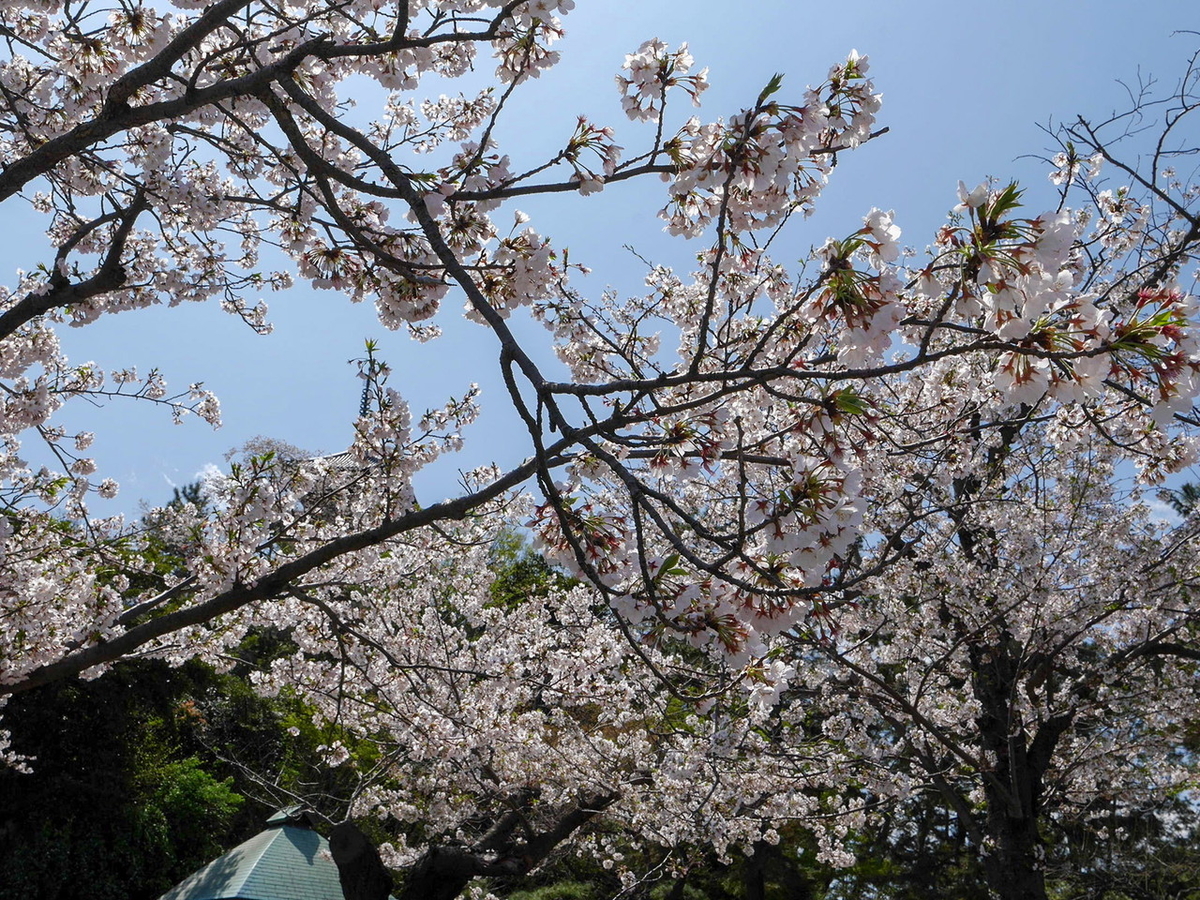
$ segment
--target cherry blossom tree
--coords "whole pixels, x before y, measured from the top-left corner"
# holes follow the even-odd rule
[[[822,710],[820,728],[829,739],[847,745],[862,767],[856,779],[871,798],[901,797],[922,791],[944,806],[979,853],[994,889],[1004,897],[1046,897],[1045,879],[1068,829],[1085,829],[1105,838],[1116,820],[1151,811],[1196,783],[1186,738],[1197,700],[1195,584],[1197,539],[1195,521],[1164,531],[1139,493],[1116,477],[1108,445],[1077,430],[1073,449],[1051,443],[1044,432],[1063,423],[1040,422],[1032,410],[1029,424],[964,447],[975,459],[970,470],[903,502],[921,519],[900,562],[813,626],[790,635],[789,658],[799,696],[782,715],[812,719],[814,706]]]
[[[795,214],[810,215],[837,159],[875,137],[879,103],[866,58],[853,53],[803,91],[775,78],[735,116],[670,124],[676,102],[699,103],[708,81],[687,50],[648,40],[627,57],[617,82],[626,116],[645,125],[618,144],[615,127],[583,119],[533,168],[517,171],[494,137],[516,91],[553,67],[571,0],[431,0],[147,5],[37,2],[4,4],[0,74],[0,200],[45,222],[54,250],[4,290],[0,324],[2,694],[12,694],[144,654],[224,660],[252,626],[289,629],[300,649],[263,676],[263,689],[298,689],[354,734],[379,736],[387,764],[408,766],[410,785],[367,778],[353,806],[423,823],[426,844],[391,850],[455,894],[473,875],[526,870],[600,814],[664,845],[703,839],[725,849],[777,838],[776,822],[823,815],[822,853],[835,860],[858,793],[831,798],[813,788],[861,775],[879,732],[921,725],[905,781],[858,783],[883,797],[940,776],[954,797],[977,775],[1002,864],[1036,857],[1041,841],[1000,820],[998,797],[1036,821],[1060,747],[1167,729],[1160,718],[1097,735],[1091,724],[1110,695],[1074,675],[1085,659],[1135,681],[1184,634],[1187,615],[1150,609],[1185,581],[1164,565],[1191,545],[1158,545],[1135,506],[1124,516],[1110,486],[1127,460],[1152,482],[1191,463],[1199,355],[1184,272],[1200,237],[1192,183],[1161,171],[1181,152],[1196,81],[1188,71],[1144,166],[1131,165],[1105,127],[1077,124],[1054,175],[1084,206],[1026,214],[1016,185],[966,186],[926,260],[902,259],[894,213],[869,209],[855,232],[830,239],[795,273],[773,259]],[[411,483],[416,471],[458,448],[478,409],[474,392],[415,418],[373,353],[362,362],[370,401],[344,457],[296,463],[261,454],[211,482],[206,508],[186,505],[155,515],[186,550],[178,566],[158,572],[121,522],[89,516],[88,494],[117,491],[86,454],[91,435],[66,433],[54,416],[68,402],[127,393],[216,422],[219,405],[199,384],[173,394],[158,375],[68,363],[56,330],[149,306],[213,299],[256,330],[270,327],[260,293],[295,281],[374,304],[384,325],[432,341],[447,298],[493,335],[509,403],[529,442],[524,463],[471,472],[457,498],[422,504]],[[695,272],[650,267],[643,295],[584,297],[571,282],[582,266],[504,204],[527,195],[586,195],[634,178],[663,181],[665,228],[699,247]],[[488,605],[486,543],[514,520],[581,586],[504,610]],[[902,698],[900,718],[875,720],[851,704],[809,747],[806,706],[776,702],[829,668],[829,697],[879,699],[850,676]],[[1053,638],[1017,620],[1066,621],[1071,584],[1096,584],[1088,602],[1134,606]],[[1030,774],[1001,785],[1017,718],[1055,724]],[[496,61],[494,89],[433,100],[420,81],[464,76],[484,52]],[[945,732],[913,691],[989,724],[984,746]],[[915,641],[933,657],[911,688],[887,682],[876,666]],[[24,461],[28,441],[41,442],[61,465],[37,469]],[[545,325],[545,344],[517,336],[514,313]],[[1002,529],[1018,502],[1035,504],[1025,531]],[[345,102],[368,82],[379,100],[365,113]],[[1145,569],[1147,576],[1121,594],[1115,579]],[[1065,544],[1037,550],[1065,520]],[[944,583],[944,622],[928,585]],[[571,377],[547,375],[554,354]]]
[[[1197,530],[1194,514],[1169,527],[1153,511],[1144,487],[1161,480],[1163,462],[1193,444],[1194,433],[1142,426],[1127,432],[1112,394],[1077,383],[1079,404],[1055,405],[1038,369],[1053,379],[1054,362],[1001,356],[1004,392],[966,398],[957,387],[980,378],[983,357],[956,356],[936,365],[936,377],[896,380],[888,398],[887,463],[867,508],[864,536],[845,563],[846,570],[879,571],[812,613],[806,627],[792,630],[777,651],[794,668],[797,697],[782,718],[810,718],[818,707],[825,735],[850,746],[862,765],[858,782],[875,798],[923,792],[938,799],[981,853],[988,879],[998,896],[1044,898],[1068,829],[1089,832],[1098,840],[1116,839],[1120,823],[1152,812],[1196,783],[1187,736],[1197,701]],[[1141,92],[1130,110],[1099,123],[1080,119],[1061,130],[1051,180],[1061,187],[1064,204],[1076,192],[1083,195],[1071,265],[1097,309],[1124,307],[1109,321],[1108,339],[1115,347],[1154,311],[1182,261],[1163,249],[1197,232],[1196,187],[1179,179],[1174,163],[1196,151],[1179,132],[1197,104],[1194,58],[1173,94]],[[1010,188],[964,193],[965,220],[941,233],[927,278],[963,245],[963,229],[996,233],[995,210],[1016,200]],[[1120,350],[1099,374],[1110,391],[1117,368],[1172,365],[1154,351],[1122,362]],[[1155,138],[1136,166],[1118,153],[1150,131]],[[1016,324],[1021,314],[992,309],[1010,327],[1035,338],[1041,325]],[[1097,185],[1098,170],[1107,164],[1127,188]],[[947,432],[929,432],[929,409],[945,409]],[[1010,289],[1003,276],[984,304],[1001,304]],[[1193,412],[1177,407],[1176,421],[1193,423]],[[963,283],[944,283],[948,303]],[[1138,399],[1139,391],[1118,389],[1117,398]],[[1041,333],[1048,347],[1066,336]]]

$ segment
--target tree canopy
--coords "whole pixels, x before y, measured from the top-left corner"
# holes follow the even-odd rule
[[[849,864],[852,838],[879,810],[934,795],[981,857],[992,888],[1006,897],[1042,897],[1056,846],[1141,803],[1167,803],[1192,783],[1184,738],[1195,705],[1194,520],[1168,528],[1154,518],[1142,491],[1195,461],[1200,361],[1190,275],[1200,237],[1197,188],[1184,168],[1195,151],[1196,68],[1187,66],[1172,92],[1135,94],[1126,113],[1064,126],[1051,164],[1059,205],[1030,211],[1016,183],[959,184],[959,204],[922,253],[903,251],[895,212],[871,209],[855,230],[802,250],[789,241],[791,220],[813,213],[838,160],[878,137],[880,104],[867,58],[852,52],[801,89],[777,75],[734,116],[673,122],[667,105],[698,104],[709,82],[688,50],[651,39],[629,53],[616,80],[632,133],[583,118],[535,167],[518,171],[495,137],[516,91],[552,70],[570,0],[445,0],[302,2],[38,3],[0,10],[0,202],[45,226],[54,248],[0,295],[0,695],[15,695],[144,656],[233,666],[249,634],[286,634],[288,644],[252,676],[258,689],[298,696],[340,735],[321,747],[325,765],[359,767],[340,816],[380,815],[398,829],[384,860],[410,872],[403,896],[455,896],[477,876],[520,877],[572,842],[636,885],[624,844],[766,851],[797,823],[809,829],[822,862]],[[529,443],[524,462],[466,472],[459,495],[431,504],[416,495],[413,474],[458,449],[479,408],[475,391],[414,416],[373,346],[359,362],[366,398],[346,455],[305,460],[263,449],[134,527],[89,515],[89,496],[117,490],[87,454],[92,434],[69,434],[55,419],[63,405],[124,394],[217,422],[220,404],[200,384],[173,394],[159,375],[69,363],[58,330],[152,306],[212,300],[259,331],[269,327],[261,292],[293,284],[374,303],[383,325],[434,341],[448,301],[493,335],[508,402]],[[584,296],[572,282],[587,265],[505,204],[535,194],[574,204],[616,182],[661,184],[665,230],[697,248],[692,272],[648,265],[644,293]],[[524,528],[550,566],[524,590],[497,589],[494,545]],[[480,93],[432,96],[492,56],[495,81]],[[40,444],[58,465],[29,465],[30,444]]]

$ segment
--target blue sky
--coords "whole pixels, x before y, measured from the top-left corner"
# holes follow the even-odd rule
[[[786,74],[782,99],[823,78],[828,67],[853,48],[870,56],[872,76],[885,99],[878,119],[891,133],[841,160],[814,216],[792,232],[780,261],[803,259],[809,246],[854,229],[871,206],[894,210],[906,243],[921,248],[956,201],[956,182],[1016,177],[1028,188],[1027,205],[1040,210],[1056,202],[1043,165],[1026,157],[1050,146],[1039,125],[1079,114],[1098,118],[1126,100],[1118,79],[1135,84],[1141,72],[1171,83],[1200,38],[1171,32],[1200,28],[1200,11],[1188,1],[993,3],[906,2],[818,3],[777,0],[580,0],[567,20],[562,65],[523,89],[498,137],[513,157],[534,160],[552,155],[569,136],[579,113],[618,128],[618,142],[633,152],[653,136],[648,126],[627,122],[613,80],[624,56],[648,37],[689,43],[699,66],[709,66],[711,84],[699,116],[729,115],[748,105],[776,71]],[[377,324],[372,309],[299,285],[288,294],[267,296],[276,333],[261,338],[213,305],[122,314],[67,333],[65,343],[72,361],[92,360],[107,368],[160,368],[175,387],[201,380],[221,398],[226,426],[215,432],[196,419],[175,427],[162,411],[129,402],[94,408],[76,403],[60,419],[70,428],[94,430],[100,473],[122,482],[121,497],[96,511],[136,513],[138,500],[160,502],[231,448],[258,434],[278,438],[316,452],[335,452],[348,444],[360,386],[347,360],[361,354],[364,338],[376,338],[396,372],[392,384],[409,398],[416,412],[463,392],[472,380],[484,385],[484,416],[467,435],[467,451],[421,477],[419,497],[426,504],[454,492],[457,470],[489,461],[514,463],[525,449],[500,408],[505,404],[494,379],[496,348],[486,331],[458,319],[459,300],[451,297],[442,310],[443,340],[422,346]],[[610,285],[622,291],[638,290],[644,267],[621,247],[628,243],[653,260],[685,269],[699,245],[665,237],[654,212],[663,204],[657,181],[610,188],[591,198],[568,195],[511,205],[534,215],[532,224],[595,272],[576,286],[593,295]],[[4,282],[45,258],[30,239],[11,239],[0,259]],[[18,206],[9,207],[4,225],[9,236],[30,230]]]

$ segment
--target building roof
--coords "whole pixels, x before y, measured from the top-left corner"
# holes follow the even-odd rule
[[[325,464],[327,471],[360,471],[367,466],[350,449],[341,452],[314,458],[311,462],[321,462]]]
[[[162,896],[161,900],[343,900],[338,871],[330,854],[328,842],[310,827],[307,818],[296,809],[278,812],[267,821],[270,827],[201,868]]]

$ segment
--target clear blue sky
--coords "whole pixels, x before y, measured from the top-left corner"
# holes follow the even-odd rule
[[[871,206],[895,210],[907,244],[922,248],[955,200],[956,181],[1017,177],[1027,186],[1030,207],[1054,205],[1044,166],[1020,157],[1049,146],[1037,125],[1079,113],[1100,117],[1125,99],[1117,78],[1134,83],[1140,71],[1171,82],[1200,38],[1171,32],[1200,28],[1200,7],[1184,0],[971,3],[925,0],[847,4],[753,0],[580,0],[567,20],[562,65],[528,86],[499,137],[514,158],[534,160],[552,155],[569,136],[578,113],[618,128],[618,142],[633,151],[652,136],[648,126],[629,123],[621,113],[613,78],[626,54],[648,37],[689,42],[699,66],[709,66],[712,89],[705,94],[701,117],[731,114],[750,103],[775,71],[787,75],[781,100],[823,78],[827,68],[853,48],[870,56],[872,75],[885,100],[878,122],[891,128],[889,135],[842,159],[814,217],[792,233],[784,259],[801,259],[809,246],[853,229]],[[415,412],[462,393],[472,380],[484,384],[485,415],[469,434],[467,451],[421,479],[420,499],[427,504],[453,492],[457,469],[492,460],[513,464],[525,449],[497,407],[505,404],[494,379],[495,348],[486,331],[456,319],[460,301],[452,298],[442,311],[446,338],[424,346],[379,326],[370,309],[300,285],[287,295],[266,296],[277,331],[261,338],[213,305],[120,314],[66,335],[71,361],[162,369],[174,387],[203,380],[222,400],[226,426],[215,432],[196,419],[175,427],[161,411],[131,403],[68,407],[61,420],[70,428],[94,430],[100,473],[123,483],[119,500],[95,506],[97,512],[136,512],[138,500],[161,502],[229,448],[261,433],[322,453],[344,449],[357,408],[359,384],[346,360],[361,354],[363,338],[377,338],[396,373],[392,384],[410,398]],[[684,269],[699,246],[666,238],[654,213],[663,202],[657,181],[583,198],[570,195],[512,205],[534,214],[534,225],[596,271],[578,286],[595,295],[607,285],[636,291],[642,266],[620,247],[628,242],[653,259]],[[0,260],[4,281],[44,259],[29,241],[12,239]],[[10,236],[29,229],[11,206],[3,226]]]

